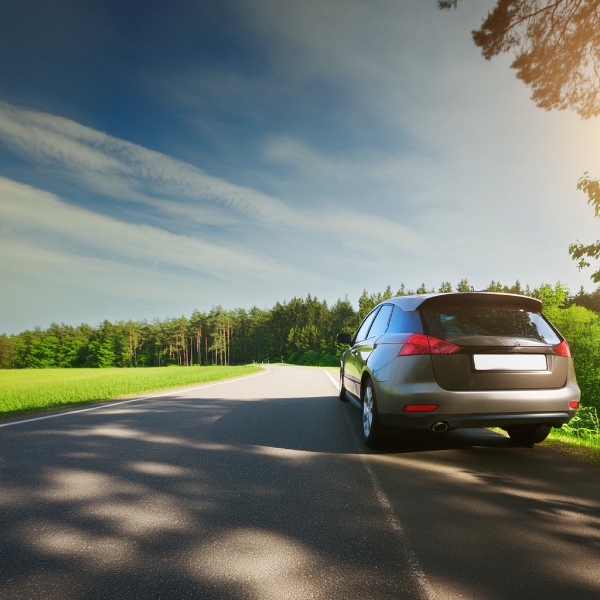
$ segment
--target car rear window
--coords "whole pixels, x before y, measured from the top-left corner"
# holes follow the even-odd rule
[[[430,334],[441,339],[454,338],[458,336],[490,336],[520,338],[532,340],[553,346],[558,344],[561,340],[541,313],[532,312],[514,307],[480,306],[473,305],[446,305],[441,307],[425,308],[421,311],[425,319]]]

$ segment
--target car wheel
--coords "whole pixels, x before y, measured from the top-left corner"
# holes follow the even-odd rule
[[[346,394],[346,390],[343,382],[344,380],[344,374],[342,370],[340,370],[339,394],[339,400],[343,402],[348,402],[348,400]]]
[[[380,444],[382,431],[382,427],[379,418],[376,398],[374,388],[370,379],[365,382],[362,395],[363,411],[363,440],[366,445],[371,448],[376,448]]]
[[[532,425],[518,425],[507,428],[507,432],[511,438],[516,444],[526,446],[532,446],[545,440],[548,436],[552,428],[550,425],[534,424]]]

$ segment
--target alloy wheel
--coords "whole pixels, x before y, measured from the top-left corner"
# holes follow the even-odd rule
[[[373,419],[373,394],[372,389],[370,384],[368,384],[365,389],[363,405],[363,426],[364,434],[365,438],[369,438],[371,430]]]

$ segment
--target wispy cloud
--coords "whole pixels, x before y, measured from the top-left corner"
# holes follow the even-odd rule
[[[173,233],[143,224],[129,223],[66,203],[53,194],[0,177],[0,231],[7,236],[14,236],[29,243],[35,242],[49,248],[68,248],[80,255],[107,257],[120,262],[141,264],[165,270],[174,268],[192,273],[202,273],[218,280],[231,281],[235,276],[267,282],[277,279],[302,276],[310,279],[310,274],[295,269],[289,265],[284,265],[267,256],[251,252],[247,248],[237,247],[230,242],[218,244],[187,236]]]
[[[164,212],[170,212],[171,197],[190,201],[213,202],[249,216],[274,221],[289,219],[285,205],[253,190],[234,185],[215,177],[211,177],[196,167],[168,156],[82,125],[64,118],[21,108],[0,102],[0,138],[10,149],[39,164],[47,164],[64,169],[103,192],[109,192],[129,200],[158,206],[157,202],[162,200],[161,207]],[[182,207],[176,206],[175,211],[180,212]]]
[[[348,246],[351,236],[360,236],[365,239],[381,243],[379,228],[394,234],[385,239],[384,246],[426,255],[424,248],[415,243],[420,237],[418,233],[390,218],[383,218],[354,209],[346,211],[341,219],[339,210],[315,203],[300,208],[288,206],[285,202],[244,186],[239,186],[209,175],[193,165],[82,125],[68,119],[0,103],[0,138],[7,147],[37,164],[46,164],[62,170],[78,181],[109,196],[145,204],[174,217],[224,223],[233,222],[237,219],[250,219],[257,225],[323,234],[336,237],[340,244]],[[226,213],[212,214],[206,210],[207,205],[222,208]],[[365,221],[372,226],[368,229],[363,228]]]
[[[31,304],[50,303],[57,304],[56,299],[63,300],[74,288],[122,300],[152,304],[168,301],[176,294],[204,300],[201,288],[188,276],[137,264],[130,264],[113,259],[79,255],[64,249],[50,249],[31,239],[22,241],[18,236],[4,236],[0,240],[0,253],[4,256],[10,256],[10,260],[3,263],[4,300],[9,303],[11,296],[15,315],[21,311],[16,310],[28,297],[26,288],[31,287],[35,295],[35,301]],[[12,279],[18,279],[18,284],[14,291],[5,285]],[[29,328],[32,324],[30,320],[25,323]],[[56,293],[63,289],[66,294]]]

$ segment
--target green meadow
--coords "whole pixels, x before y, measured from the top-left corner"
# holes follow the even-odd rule
[[[131,396],[172,388],[205,383],[259,372],[261,367],[250,365],[236,366],[158,367],[133,369],[113,368],[99,369],[95,368],[71,369],[28,369],[0,370],[0,418],[12,417],[29,413],[58,409],[82,404]]]

